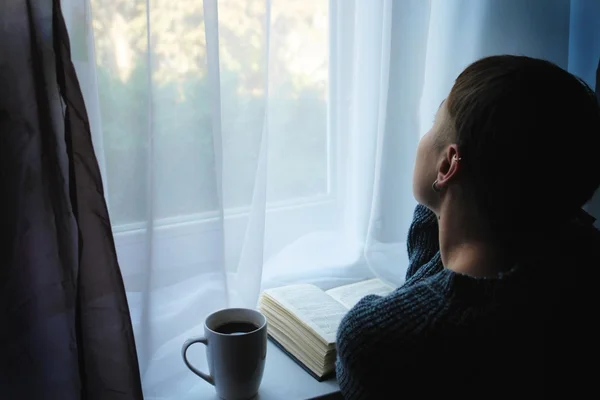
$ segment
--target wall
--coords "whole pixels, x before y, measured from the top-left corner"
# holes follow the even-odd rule
[[[570,10],[569,43],[569,57],[568,70],[583,79],[593,88],[596,86],[596,71],[600,57],[600,0],[572,0]],[[599,220],[600,220],[600,189],[587,206],[587,210]],[[596,226],[600,229],[600,221],[597,221]]]

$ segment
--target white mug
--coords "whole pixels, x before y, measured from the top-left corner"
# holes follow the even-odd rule
[[[262,378],[266,359],[267,339],[267,322],[265,316],[256,310],[239,308],[232,308],[218,311],[208,316],[204,327],[205,335],[201,337],[188,339],[182,347],[182,356],[185,363],[191,371],[215,387],[218,396],[225,400],[247,400],[257,395]],[[201,343],[206,345],[209,374],[201,371],[191,365],[186,356],[187,349],[194,343]]]

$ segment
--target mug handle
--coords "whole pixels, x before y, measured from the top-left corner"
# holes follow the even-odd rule
[[[192,344],[197,343],[201,343],[206,346],[208,345],[206,337],[199,337],[197,338],[193,338],[186,340],[182,347],[181,352],[182,357],[185,363],[190,370],[210,384],[214,386],[214,381],[213,377],[199,370],[192,365],[188,360],[186,354],[188,349]]]

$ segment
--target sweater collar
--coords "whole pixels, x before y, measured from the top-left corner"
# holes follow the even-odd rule
[[[458,299],[471,303],[475,302],[479,304],[493,302],[506,295],[515,296],[527,279],[527,274],[525,274],[525,269],[517,265],[512,268],[493,277],[475,277],[463,274],[444,268],[437,273],[437,279],[432,279],[430,282],[433,289],[444,297]]]

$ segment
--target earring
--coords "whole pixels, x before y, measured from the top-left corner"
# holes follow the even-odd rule
[[[441,191],[441,189],[437,186],[438,180],[436,179],[432,184],[432,190],[437,193],[440,193]]]

